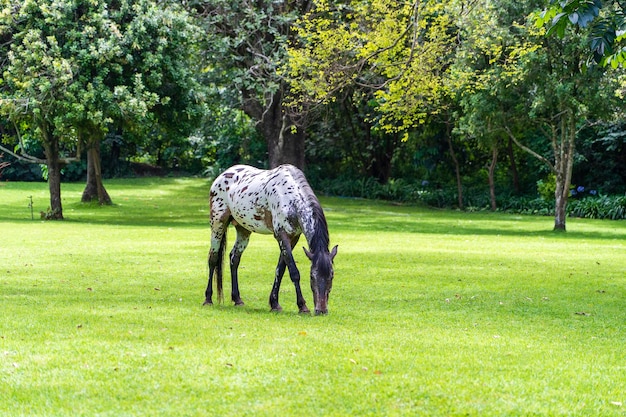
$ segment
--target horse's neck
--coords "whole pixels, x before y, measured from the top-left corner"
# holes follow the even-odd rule
[[[326,223],[323,212],[318,202],[315,202],[316,206],[312,203],[307,204],[300,210],[298,215],[300,224],[304,235],[311,250],[317,250],[325,246],[328,247],[328,236]]]
[[[314,215],[313,210],[307,206],[298,211],[298,219],[302,229],[302,231],[309,245],[310,246],[315,234],[317,225],[317,220]]]

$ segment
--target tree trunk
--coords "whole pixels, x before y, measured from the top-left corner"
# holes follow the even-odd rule
[[[464,209],[463,199],[463,195],[462,182],[459,163],[454,150],[452,141],[451,126],[448,121],[446,124],[446,130],[445,134],[449,149],[449,152],[454,164],[457,185],[458,199],[458,206],[460,210]]]
[[[496,202],[495,185],[495,171],[497,163],[498,155],[498,149],[495,145],[492,149],[492,159],[488,169],[488,178],[490,193],[491,210],[496,212],[497,206]]]
[[[516,194],[519,194],[521,189],[519,181],[519,175],[515,158],[512,139],[509,136],[508,145],[508,152],[510,164],[510,168],[513,182],[513,187]]]
[[[82,195],[81,202],[90,202],[97,199],[100,205],[108,205],[112,204],[112,201],[102,182],[101,164],[100,141],[99,139],[90,141],[90,142],[87,148],[87,179],[85,188]]]
[[[295,126],[287,115],[282,112],[278,113],[282,113],[271,116],[267,115],[264,119],[262,131],[268,147],[268,157],[269,167],[273,168],[283,164],[291,164],[299,168],[304,168],[304,130]]]
[[[282,164],[291,164],[303,169],[305,164],[304,157],[304,150],[305,136],[304,129],[298,127],[283,104],[283,97],[281,91],[277,91],[272,98],[271,102],[267,107],[263,107],[257,98],[250,92],[244,92],[244,103],[243,108],[244,112],[257,121],[257,125],[266,142],[268,151],[268,162],[271,169]]]
[[[572,176],[575,148],[576,130],[575,121],[572,111],[567,111],[561,118],[559,133],[560,137],[556,135],[556,129],[553,129],[553,136],[552,140],[555,153],[556,182],[555,197],[555,220],[554,231],[566,231],[566,212]]]
[[[560,175],[557,175],[556,187],[555,194],[555,220],[554,231],[566,231],[566,210],[569,187],[566,191],[564,188],[565,184],[563,179],[559,180]]]
[[[378,135],[377,139],[368,143],[372,143],[373,147],[371,154],[370,176],[376,178],[379,183],[384,184],[388,183],[392,173],[393,164],[392,163],[394,151],[400,141],[398,133],[386,133],[388,134]]]
[[[59,142],[57,137],[47,130],[45,126],[41,126],[41,131],[44,136],[43,140],[43,144],[46,157],[46,163],[48,171],[48,181],[50,196],[50,205],[49,212],[41,214],[47,220],[63,220],[63,213],[61,197],[61,165],[59,155]]]
[[[548,159],[524,145],[520,143],[510,130],[506,128],[510,138],[523,150],[532,155],[547,165],[555,175],[556,179],[555,198],[555,218],[554,231],[566,231],[566,212],[573,169],[576,137],[577,133],[575,116],[571,108],[559,113],[557,117],[553,118],[556,122],[551,121],[548,125],[549,129],[546,133],[550,138],[554,159],[554,165]]]

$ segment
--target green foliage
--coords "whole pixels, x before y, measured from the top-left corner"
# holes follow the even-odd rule
[[[566,35],[567,27],[572,26],[585,30],[591,54],[590,61],[604,65],[609,65],[614,69],[622,66],[626,60],[625,40],[626,14],[623,2],[618,1],[582,0],[568,0],[566,1],[551,1],[550,5],[541,12],[536,14],[535,19],[537,27],[548,26],[548,34],[555,34],[562,38]]]
[[[626,154],[626,132],[624,122],[619,120],[613,123],[606,123],[600,124],[591,129],[581,132],[582,140],[580,150],[581,158],[577,162],[574,172],[574,182],[578,184],[585,184],[607,195],[626,193],[626,164],[624,163]]]
[[[419,184],[401,179],[391,180],[383,185],[372,178],[355,179],[351,178],[339,178],[323,181],[316,185],[325,194],[335,196],[392,201],[396,203],[405,203],[420,204],[436,208],[457,209],[458,201],[457,189],[450,187],[432,187],[426,183]],[[510,195],[503,191],[499,192],[497,198],[498,211],[506,213],[547,216],[555,214],[554,200],[555,182],[554,176],[550,175],[547,179],[538,181],[537,188],[540,197]],[[580,198],[570,198],[567,212],[569,216],[595,219],[626,220],[626,196],[595,196],[591,195]],[[464,205],[467,212],[489,210],[490,206],[488,191],[485,186],[467,187],[464,191]]]
[[[230,166],[237,164],[247,164],[262,167],[266,166],[267,147],[264,141],[260,136],[249,117],[239,110],[232,109],[226,106],[221,106],[213,109],[206,117],[200,133],[203,136],[198,138],[195,153],[204,168],[204,175],[210,178],[214,178]]]
[[[594,219],[601,219],[622,220],[626,219],[626,196],[601,196],[599,197],[587,197],[577,200],[572,201],[570,204],[569,212],[571,216]]]
[[[547,201],[552,201],[554,198],[556,187],[556,177],[554,174],[550,174],[546,179],[541,179],[537,181],[537,189],[539,196],[543,199]]]
[[[572,218],[568,235],[550,233],[546,218],[492,213],[461,213],[368,201],[322,198],[333,242],[340,244],[328,317],[298,316],[292,283],[283,281],[283,314],[272,314],[266,304],[279,252],[272,236],[254,236],[242,261],[240,284],[246,306],[202,307],[208,245],[208,181],[199,179],[143,179],[108,182],[119,204],[105,207],[75,203],[66,205],[67,223],[31,222],[26,197],[33,194],[36,211],[47,198],[44,184],[1,183],[0,233],[6,243],[0,252],[2,275],[0,282],[0,416],[82,416],[105,415],[163,416],[244,415],[346,415],[371,416],[438,415],[496,416],[517,415],[622,416],[626,381],[623,366],[625,312],[623,306],[626,223]],[[66,199],[77,202],[83,187],[71,183],[65,187]],[[308,261],[300,249],[296,254],[301,270],[306,272]]]
[[[377,128],[391,132],[404,132],[423,123],[428,113],[439,113],[442,100],[448,93],[441,74],[449,64],[448,55],[453,47],[452,12],[440,1],[416,2],[397,2],[385,0],[351,2],[347,5],[318,0],[312,10],[298,22],[299,42],[291,46],[286,71],[289,75],[293,91],[301,105],[307,106],[311,103],[332,102],[355,86],[372,92],[373,111],[368,120]]]
[[[33,130],[49,125],[54,129],[54,134],[77,147],[79,142],[101,140],[111,127],[143,135],[155,130],[166,131],[170,139],[187,135],[197,121],[200,114],[201,91],[196,79],[198,72],[192,60],[199,33],[188,14],[174,4],[160,5],[148,0],[131,2],[79,1],[5,2],[0,17],[1,34],[11,38],[5,45],[7,59],[3,60],[0,111],[16,123],[22,122],[31,123]]]

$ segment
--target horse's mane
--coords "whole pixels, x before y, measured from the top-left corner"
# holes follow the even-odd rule
[[[304,194],[308,205],[312,212],[312,217],[314,221],[314,230],[309,242],[311,252],[315,255],[324,252],[328,252],[329,240],[330,240],[329,235],[327,222],[322,208],[318,200],[303,173],[298,169],[293,169],[291,172],[294,179],[299,185]]]

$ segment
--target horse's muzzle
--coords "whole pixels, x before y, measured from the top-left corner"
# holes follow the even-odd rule
[[[315,307],[315,315],[326,315],[328,314],[327,301],[317,300],[316,300]]]

